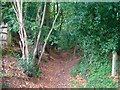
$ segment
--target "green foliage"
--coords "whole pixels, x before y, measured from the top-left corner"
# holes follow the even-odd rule
[[[25,24],[25,28],[28,36],[28,40],[29,38],[32,42],[33,41],[36,39],[39,29],[39,24],[38,26],[35,22],[25,19],[24,24]]]
[[[31,22],[35,21],[37,13],[39,7],[42,6],[43,3],[39,2],[35,2],[33,3],[29,2],[25,2],[24,4],[23,2],[23,8],[24,12],[23,15],[25,19],[31,21]],[[41,11],[40,13],[42,13]]]
[[[71,82],[71,83],[74,88],[74,85],[79,84],[79,82],[75,80]]]
[[[63,45],[61,46],[72,46],[73,43],[73,47],[74,46],[77,44],[75,42],[79,43],[84,49],[89,48],[94,49],[99,48],[99,50],[104,50],[102,51],[108,52],[111,50],[116,50],[118,41],[119,31],[119,26],[117,26],[119,22],[118,15],[117,16],[118,11],[118,7],[119,3],[69,3],[67,4],[62,4],[65,10],[67,11],[63,12],[66,14],[64,22],[63,31],[61,36],[61,40]],[[71,36],[67,38],[67,35],[63,34],[65,33],[71,33]],[[66,41],[70,39],[70,40],[72,43],[70,43]],[[70,6],[71,8],[67,7]]]
[[[11,87],[7,84],[0,84],[0,88],[8,88]]]
[[[119,8],[119,3],[69,3],[67,4],[63,4],[63,8],[64,7],[66,11],[64,13],[66,14],[64,22],[63,31],[62,33],[63,37],[61,36],[62,39],[61,40],[63,45],[60,45],[68,48],[70,46],[80,45],[83,49],[84,50],[84,54],[82,59],[80,65],[76,67],[76,69],[71,73],[74,77],[77,73],[81,73],[85,76],[83,77],[87,77],[88,81],[87,87],[95,87],[97,88],[102,87],[106,88],[107,87],[115,87],[115,85],[111,78],[110,80],[108,77],[110,75],[111,71],[111,62],[109,62],[110,58],[109,57],[109,53],[112,51],[117,50],[118,46],[120,31],[119,25],[118,25],[120,18],[119,16],[118,18]],[[68,38],[67,39],[67,35],[64,34],[67,34],[68,32],[72,33],[70,37]],[[71,6],[71,8],[67,7],[64,6],[68,6],[66,5]],[[73,41],[71,42],[73,43],[68,42],[67,40]],[[108,83],[106,82],[107,80],[108,82]]]
[[[75,67],[74,66],[74,70],[70,72],[70,75],[74,77],[79,73],[82,72],[80,71],[86,69],[79,65]],[[81,69],[80,70],[80,68],[81,68]]]
[[[53,35],[51,35],[49,40],[51,43],[51,45],[58,44],[58,42],[57,37],[56,37]]]
[[[109,54],[111,51],[118,50],[120,49],[119,45],[120,41],[119,42],[120,36],[120,8],[119,6],[120,2],[116,3],[97,3],[93,2],[89,3],[87,2],[83,3],[73,2],[71,3],[59,3],[59,7],[63,10],[63,15],[62,28],[63,29],[59,30],[60,24],[58,24],[62,21],[57,20],[57,24],[54,28],[54,29],[49,39],[48,43],[52,46],[56,48],[60,47],[64,50],[67,50],[73,48],[77,46],[81,48],[83,48],[82,49],[84,53],[83,57],[82,57],[80,65],[77,66],[73,72],[71,72],[71,75],[76,76],[78,72],[79,73],[82,73],[84,77],[87,77],[88,81],[87,87],[98,87],[96,88],[102,87],[106,88],[107,87],[115,87],[115,83],[109,78],[107,77],[110,75],[111,71],[111,62],[109,62],[110,58],[109,59]],[[23,6],[23,11],[25,28],[27,32],[28,38],[28,45],[29,45],[34,42],[38,34],[39,30],[39,26],[40,25],[36,24],[36,20],[37,8],[41,5],[42,7],[42,3],[24,3]],[[4,17],[3,18],[4,21],[9,23],[11,27],[10,30],[16,32],[18,31],[18,24],[16,21],[16,17],[14,11],[12,7],[9,3],[3,3],[3,7],[2,12]],[[29,59],[29,61],[27,64],[22,60],[19,57],[19,63],[21,67],[25,70],[27,74],[31,74],[39,76],[41,75],[40,72],[35,71],[36,69],[33,64],[33,60]],[[45,42],[48,33],[51,27],[43,25],[43,31],[41,34],[41,40]],[[53,8],[50,8],[50,18],[52,22],[52,20],[55,14]],[[40,16],[43,13],[41,12]],[[49,5],[53,5],[55,4],[51,4]],[[52,24],[51,22],[48,23]]]
[[[71,72],[72,76],[76,76],[79,72],[80,73],[82,74],[84,78],[87,78],[87,86],[85,87],[90,88],[114,88],[118,87],[116,86],[117,84],[111,79],[113,78],[109,78],[109,76],[111,72],[112,66],[110,62],[109,63],[105,57],[104,60],[101,60],[101,57],[99,61],[94,61],[90,63],[90,61],[88,65],[87,65],[84,58],[80,60],[82,61],[81,62],[78,66],[74,67],[76,68]]]
[[[15,51],[10,48],[11,47],[7,47],[1,50],[1,55],[4,56],[8,54],[11,54],[12,55]]]
[[[18,30],[18,22],[15,21],[17,21],[16,16],[12,7],[11,3],[9,2],[2,2],[2,11],[1,9],[2,13],[2,18],[4,22],[9,24],[10,28],[9,26],[9,31],[13,32],[17,32]]]
[[[25,73],[29,76],[42,77],[43,75],[43,73],[36,69],[36,68],[32,59],[29,58],[28,62],[26,63],[27,62],[23,61],[23,58],[22,60],[18,54],[16,57],[17,58],[19,63],[19,67],[20,69],[25,71]]]
[[[0,78],[2,78],[3,77],[3,73],[1,71],[0,73]]]

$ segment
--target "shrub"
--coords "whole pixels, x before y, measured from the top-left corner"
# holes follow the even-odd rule
[[[41,71],[37,69],[37,66],[36,68],[33,61],[30,57],[27,64],[24,60],[23,62],[23,59],[20,58],[19,53],[16,57],[18,60],[19,66],[22,71],[23,69],[25,73],[30,77],[34,76],[35,77],[40,77],[44,75],[42,74],[44,73],[40,72]]]

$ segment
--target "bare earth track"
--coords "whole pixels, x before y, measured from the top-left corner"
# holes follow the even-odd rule
[[[7,87],[14,88],[69,88],[71,87],[70,82],[71,77],[69,73],[70,73],[73,68],[73,66],[77,65],[79,61],[80,60],[75,57],[73,60],[73,56],[72,53],[66,52],[61,53],[57,53],[57,54],[53,52],[51,52],[51,56],[55,59],[53,61],[51,58],[51,60],[45,63],[46,62],[42,62],[41,66],[41,70],[44,74],[43,77],[39,78],[32,77],[30,78],[25,74],[24,74],[22,70],[19,69],[17,60],[9,55],[6,55],[4,59],[3,60],[3,64],[5,65],[3,65],[5,72],[4,70],[5,75],[2,80],[3,85],[4,84],[6,84],[9,86]]]

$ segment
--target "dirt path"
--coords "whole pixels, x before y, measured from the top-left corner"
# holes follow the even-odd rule
[[[12,57],[10,56],[6,56],[3,61],[4,63],[4,68],[6,76],[3,79],[3,84],[7,84],[10,86],[8,87],[17,88],[22,88],[20,87],[29,88],[68,88],[72,87],[70,85],[69,79],[71,78],[69,73],[70,73],[74,65],[75,66],[79,61],[79,59],[74,58],[74,60],[71,58],[73,58],[71,53],[62,53],[54,54],[56,53],[51,53],[52,57],[56,58],[53,60],[48,61],[47,63],[43,62],[41,66],[41,70],[44,74],[45,75],[41,78],[35,78],[33,77],[28,79],[28,77],[23,73],[24,72],[20,70],[18,66],[18,62]]]
[[[75,66],[78,62],[77,58],[76,60],[73,60],[71,55],[69,53],[65,53],[59,54],[57,56],[53,54],[51,55],[57,59],[53,60],[52,60],[47,63],[48,64],[43,65],[41,69],[45,72],[44,73],[45,77],[43,78],[47,79],[45,81],[44,79],[40,81],[44,83],[45,86],[46,84],[47,82],[48,87],[61,88],[70,88],[70,84],[69,80],[70,78],[70,74],[69,74],[71,71],[74,65]]]

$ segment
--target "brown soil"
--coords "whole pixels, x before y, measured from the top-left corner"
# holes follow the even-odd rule
[[[74,57],[73,59],[73,54],[69,52],[65,52],[59,53],[51,52],[51,54],[52,58],[54,58],[45,63],[46,62],[41,62],[41,68],[40,68],[43,73],[44,73],[43,77],[39,78],[32,77],[28,77],[24,72],[23,74],[23,71],[19,69],[17,60],[9,55],[6,55],[4,59],[3,60],[4,76],[2,80],[2,84],[8,84],[9,87],[14,88],[69,88],[71,87],[70,83],[72,78],[69,73],[70,73],[73,68],[73,66],[77,65],[79,61],[79,58]],[[81,79],[82,81],[79,82],[85,83],[86,82]]]

